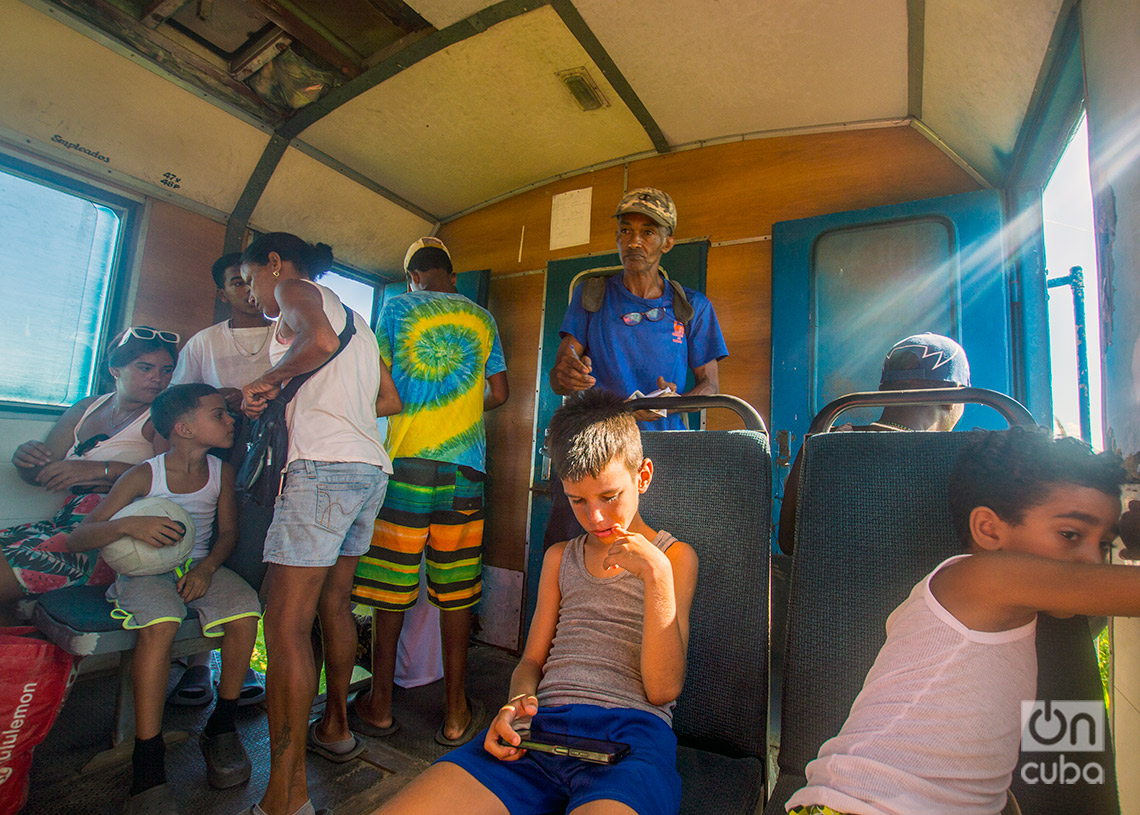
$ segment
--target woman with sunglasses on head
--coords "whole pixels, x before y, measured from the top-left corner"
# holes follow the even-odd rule
[[[135,465],[156,454],[155,443],[164,449],[166,445],[150,423],[149,408],[155,397],[168,386],[177,358],[178,334],[137,325],[124,331],[113,343],[107,357],[107,366],[116,386],[113,392],[81,399],[61,416],[43,441],[27,441],[17,448],[11,460],[24,482],[57,493],[71,493],[61,508],[50,520],[26,524],[0,531],[0,618],[11,614],[11,604],[19,598],[73,585],[108,583],[114,576],[105,565],[98,566],[97,552],[68,552],[65,538],[98,503],[118,477]]]
[[[305,748],[335,762],[349,761],[361,752],[364,743],[348,729],[346,699],[355,656],[357,632],[350,608],[350,594],[357,562],[367,550],[392,467],[378,431],[376,417],[400,411],[400,400],[367,321],[344,306],[334,292],[313,280],[332,266],[332,251],[325,243],[312,246],[290,233],[269,233],[258,238],[243,252],[241,272],[251,289],[251,297],[269,319],[278,318],[270,340],[270,369],[243,388],[243,411],[252,419],[260,415],[291,378],[316,371],[296,392],[286,409],[289,448],[284,482],[265,541],[267,601],[264,624],[268,660],[267,685],[271,763],[268,785],[261,801],[243,812],[255,815],[314,815],[305,780]],[[324,718],[309,728],[309,711],[318,685],[309,633],[318,615],[322,626],[328,697]]]

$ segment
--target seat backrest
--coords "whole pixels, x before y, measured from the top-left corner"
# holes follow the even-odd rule
[[[770,526],[770,454],[766,434],[743,430],[699,432],[674,431],[642,433],[645,455],[654,461],[654,480],[641,502],[641,514],[653,528],[664,528],[693,547],[700,560],[698,580],[691,614],[686,683],[674,713],[674,730],[683,743],[730,755],[763,756],[766,750]]]
[[[946,484],[955,459],[970,439],[967,433],[842,433],[813,436],[805,442],[796,525],[796,538],[787,611],[787,642],[783,675],[781,735],[778,758],[779,778],[765,813],[783,813],[783,803],[805,782],[805,765],[816,757],[822,742],[838,733],[885,638],[885,620],[916,584],[940,562],[962,550],[951,525]],[[1068,641],[1049,623],[1039,625],[1038,651],[1054,657],[1039,660],[1039,687],[1072,689],[1064,673],[1087,673],[1091,644],[1086,636],[1083,648],[1073,648],[1071,625],[1064,630]],[[1048,806],[1024,809],[1033,815],[1079,811],[1110,811],[1088,803],[1084,809]]]

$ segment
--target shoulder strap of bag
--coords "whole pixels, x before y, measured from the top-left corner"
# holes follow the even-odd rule
[[[605,298],[607,279],[623,271],[621,266],[589,271],[580,285],[583,289],[582,304],[584,310],[589,313],[599,312]],[[665,270],[661,269],[661,273],[672,289],[673,295],[673,310],[678,321],[686,326],[694,317],[694,308],[688,299],[683,288],[678,282],[671,280]]]
[[[289,402],[296,394],[304,383],[324,367],[333,361],[348,344],[355,333],[354,317],[352,311],[342,303],[346,316],[345,326],[338,336],[339,344],[338,348],[326,362],[311,371],[293,377],[290,381],[281,391],[277,399],[284,404]]]

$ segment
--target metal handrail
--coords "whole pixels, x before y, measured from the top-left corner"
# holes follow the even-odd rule
[[[1002,415],[1010,425],[1021,425],[1036,426],[1036,422],[1026,408],[1019,402],[1003,393],[983,388],[945,388],[910,390],[859,392],[839,397],[820,410],[812,421],[808,434],[828,432],[839,414],[853,408],[911,405],[974,403],[991,407]]]
[[[762,418],[754,407],[741,398],[724,394],[713,394],[715,395],[645,397],[631,400],[625,404],[630,411],[646,409],[667,409],[671,411],[702,410],[709,408],[726,408],[733,411],[743,419],[746,429],[758,431],[768,434],[768,430]]]

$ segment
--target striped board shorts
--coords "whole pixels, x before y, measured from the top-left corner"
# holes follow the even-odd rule
[[[419,571],[421,559],[425,561],[429,601],[442,610],[458,610],[476,605],[481,598],[481,549],[484,521],[483,490],[485,475],[471,467],[417,458],[399,458],[393,461],[394,473],[389,480],[385,500],[376,521],[369,551],[361,557],[354,578],[353,601],[387,611],[405,611],[415,605],[419,590]]]

